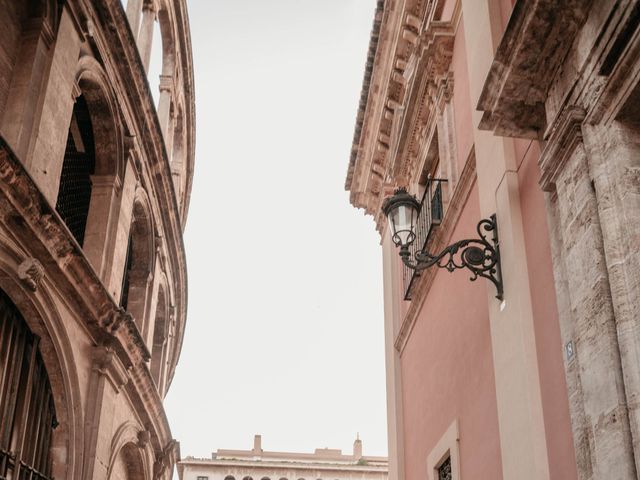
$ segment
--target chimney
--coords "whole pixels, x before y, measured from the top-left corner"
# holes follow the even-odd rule
[[[355,460],[358,461],[362,458],[362,442],[359,437],[359,433],[358,433],[353,445],[353,455]]]
[[[261,440],[261,435],[257,434],[255,435],[254,436],[254,440],[253,453],[256,454],[260,454],[262,453]]]

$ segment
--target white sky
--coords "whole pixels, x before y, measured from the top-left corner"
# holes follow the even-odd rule
[[[181,454],[207,457],[218,448],[251,448],[254,433],[261,433],[265,450],[313,451],[316,447],[340,448],[349,453],[357,431],[364,442],[364,454],[387,455],[386,438],[381,253],[373,222],[351,206],[344,185],[376,0],[189,0],[195,72],[197,140],[196,166],[186,238],[189,280],[189,311],[182,353],[166,404],[174,437],[181,441]]]

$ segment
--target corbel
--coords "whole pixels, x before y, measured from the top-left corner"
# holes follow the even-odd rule
[[[20,279],[32,292],[36,291],[40,282],[44,276],[44,269],[41,263],[36,258],[27,258],[19,265],[17,273]]]
[[[95,346],[92,353],[93,361],[93,370],[99,374],[105,376],[118,393],[128,382],[129,378],[129,369],[124,366],[111,347],[104,345]]]

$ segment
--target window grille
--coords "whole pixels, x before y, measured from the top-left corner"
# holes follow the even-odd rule
[[[79,96],[74,106],[72,122],[68,133],[66,149],[61,173],[59,191],[56,205],[56,209],[79,244],[83,244],[91,194],[91,182],[90,177],[95,171],[95,152],[91,121],[87,105],[83,96]]]
[[[422,197],[416,225],[416,238],[410,247],[411,259],[418,252],[425,248],[432,234],[434,227],[440,224],[444,216],[442,184],[448,180],[443,179],[429,179]],[[411,300],[411,290],[421,272],[411,269],[403,264],[404,300]]]
[[[48,376],[38,346],[39,338],[31,332],[17,309],[4,293],[0,292],[0,479],[7,478],[37,480],[50,480],[51,470],[50,447],[53,430],[57,424],[54,403]]]
[[[451,462],[451,457],[448,457],[438,468],[438,480],[451,480],[453,479],[452,475]]]

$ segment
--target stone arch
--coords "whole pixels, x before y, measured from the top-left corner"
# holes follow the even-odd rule
[[[108,480],[146,480],[152,477],[146,473],[144,457],[141,452],[139,447],[134,443],[131,442],[124,445],[119,451],[114,460],[108,476]]]
[[[132,209],[131,220],[121,295],[121,306],[131,313],[143,335],[149,330],[148,313],[151,296],[155,257],[155,228],[150,201],[145,189],[140,186],[136,191]]]
[[[81,125],[77,117],[71,117],[64,163],[75,155],[78,148],[85,148],[85,157],[93,162],[88,178],[80,181],[85,183],[85,190],[89,198],[84,228],[82,246],[85,253],[103,281],[107,282],[113,256],[111,253],[117,230],[117,210],[120,206],[119,196],[125,171],[125,162],[122,119],[114,91],[100,63],[92,57],[85,55],[79,59],[76,71],[76,104],[74,108],[74,115],[79,105],[86,104],[86,119],[82,118]],[[90,134],[89,146],[82,145],[82,140]],[[58,196],[58,204],[62,194],[62,184]],[[66,182],[77,181],[73,178],[66,178]],[[61,180],[65,174],[65,169],[63,164]],[[77,144],[80,135],[80,145]]]
[[[106,73],[100,64],[95,58],[86,55],[81,57],[78,63],[76,77],[76,83],[78,87],[78,92],[85,97],[88,105],[95,140],[96,156],[96,175],[115,175],[121,183],[124,176],[125,166],[121,116],[115,93]]]
[[[161,71],[163,75],[173,76],[175,71],[176,55],[175,36],[169,10],[167,4],[162,0],[158,10],[157,19],[160,29],[162,48],[162,67]]]
[[[21,280],[18,271],[23,262],[28,262],[40,269],[33,259],[25,258],[24,254],[4,237],[0,237],[0,289],[8,296],[19,311],[30,330],[39,337],[39,348],[52,390],[58,425],[54,430],[51,443],[52,477],[71,480],[82,476],[82,452],[84,443],[82,417],[77,414],[82,408],[79,378],[72,352],[72,345],[58,308],[51,294],[53,290],[45,278],[35,285],[36,290],[30,285]]]
[[[119,426],[114,435],[111,444],[111,450],[107,478],[110,480],[144,480],[152,478],[152,474],[151,461],[144,437],[144,433],[133,421],[128,421]]]

